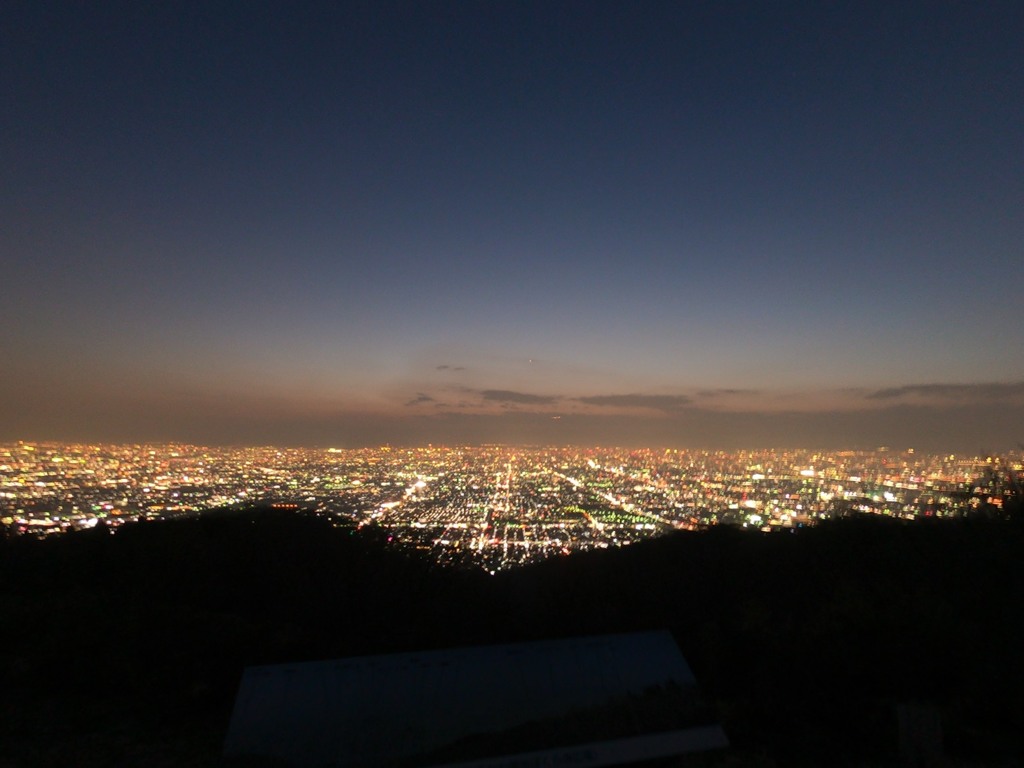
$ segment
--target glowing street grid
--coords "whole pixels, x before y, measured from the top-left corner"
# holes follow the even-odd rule
[[[182,445],[72,445],[21,442],[0,446],[0,521],[6,534],[42,536],[104,523],[112,533],[124,522],[198,514],[215,508],[267,504],[328,517],[338,526],[379,528],[394,548],[428,553],[440,565],[469,565],[495,571],[578,551],[622,546],[674,530],[726,524],[764,532],[787,530],[854,512],[905,518],[961,516],[976,511],[996,512],[1011,489],[1006,481],[1022,470],[1020,454],[1001,457],[930,456],[885,450],[862,452],[765,451],[728,452],[504,447],[345,450],[341,449],[215,448]]]

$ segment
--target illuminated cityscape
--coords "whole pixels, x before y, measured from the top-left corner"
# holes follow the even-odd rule
[[[305,765],[345,768],[597,768],[628,763],[591,745],[642,738],[635,725],[658,719],[652,745],[690,742],[675,713],[721,723],[729,748],[693,759],[704,768],[1010,767],[1024,755],[1024,353],[1020,287],[1024,188],[1024,2],[621,2],[31,2],[4,4],[0,75],[6,115],[0,137],[0,285],[0,768]],[[328,747],[311,758],[230,748],[232,701],[251,714],[260,740],[296,744],[316,733]],[[673,651],[600,640],[601,650],[536,654],[532,645],[656,632]],[[248,710],[242,684],[252,670],[308,664],[313,673],[262,676]],[[704,697],[699,706],[675,689],[680,654]],[[637,757],[633,768],[693,762],[657,751]],[[480,692],[480,706],[453,707],[460,685]],[[477,718],[491,706],[516,711],[515,723]],[[588,693],[549,713],[579,681]],[[514,648],[477,657],[458,649]],[[436,651],[453,663],[420,663]]]
[[[319,514],[345,526],[374,526],[386,532],[391,547],[427,553],[441,565],[470,565],[496,571],[578,551],[622,546],[671,531],[730,525],[762,532],[787,531],[834,517],[858,513],[913,519],[923,517],[961,517],[974,512],[995,512],[1003,505],[1006,478],[1021,470],[1021,455],[997,458],[921,454],[883,449],[865,452],[761,451],[735,452],[558,448],[496,446],[411,449],[208,448],[189,445],[75,445],[19,442],[0,446],[0,520],[8,534],[41,536],[105,524],[112,533],[127,522],[192,515],[215,509],[261,504]]]

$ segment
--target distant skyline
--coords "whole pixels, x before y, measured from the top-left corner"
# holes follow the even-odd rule
[[[339,446],[506,442],[726,448],[891,446],[931,451],[1001,451],[1024,442],[1024,324],[1020,291],[1024,252],[1024,7],[1019,3],[533,3],[201,3],[85,5],[15,1],[0,32],[0,84],[7,107],[1,138],[0,440],[148,441]]]

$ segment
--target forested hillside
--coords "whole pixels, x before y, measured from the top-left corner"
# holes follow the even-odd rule
[[[659,628],[671,629],[734,744],[729,754],[715,758],[723,765],[896,764],[898,757],[897,706],[908,703],[939,712],[947,754],[958,764],[1003,765],[1021,754],[1024,606],[1024,527],[1010,519],[901,523],[875,519],[846,520],[796,532],[764,535],[729,529],[680,534],[617,550],[568,557],[492,576],[480,571],[452,571],[388,551],[385,532],[337,528],[322,519],[274,510],[211,513],[198,519],[125,526],[115,534],[101,528],[46,540],[11,539],[0,543],[0,765],[217,765],[237,682],[245,665]]]

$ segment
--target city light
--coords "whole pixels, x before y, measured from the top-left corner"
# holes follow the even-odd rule
[[[769,533],[791,531],[835,517],[864,513],[895,518],[956,517],[1003,506],[1004,480],[1021,470],[1020,457],[1003,457],[994,466],[992,457],[929,456],[913,452],[707,451],[487,447],[342,449],[214,448],[185,445],[82,445],[13,443],[0,446],[0,521],[10,535],[44,536],[105,524],[113,533],[124,523],[202,514],[229,507],[264,505],[327,517],[340,526],[375,526],[386,531],[391,547],[428,555],[440,565],[480,567],[493,572],[573,552],[624,546],[673,531],[727,525]]]

